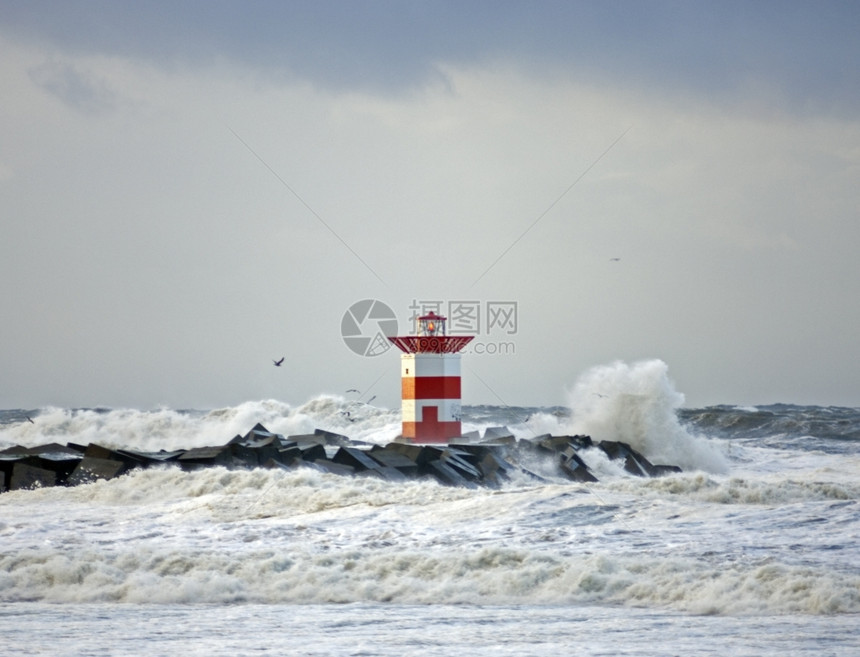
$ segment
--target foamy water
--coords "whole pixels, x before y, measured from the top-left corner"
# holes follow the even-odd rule
[[[560,647],[585,654],[814,654],[853,655],[858,647],[854,629],[860,614],[860,479],[854,427],[860,426],[860,413],[844,409],[722,409],[687,411],[660,361],[629,365],[617,363],[586,373],[572,389],[570,414],[544,409],[467,409],[466,430],[507,423],[519,437],[543,433],[589,433],[597,439],[626,440],[655,462],[682,464],[686,472],[658,479],[634,478],[596,449],[581,454],[601,481],[587,485],[559,479],[551,462],[530,464],[548,480],[514,480],[499,490],[450,488],[429,480],[400,483],[319,473],[313,469],[229,471],[219,467],[189,473],[170,467],[134,471],[118,479],[77,486],[0,494],[0,630],[9,649],[35,654],[168,654],[193,649],[185,636],[155,631],[163,625],[189,627],[200,654],[247,654],[255,649],[306,654],[431,654],[557,654]],[[285,435],[325,428],[370,442],[388,443],[399,431],[399,413],[327,395],[296,406],[266,400],[214,411],[41,409],[32,423],[7,419],[0,427],[0,446],[66,441],[151,450],[221,444],[259,422]],[[800,431],[761,436],[745,428],[777,421]],[[57,641],[34,642],[33,636],[54,637],[72,637],[75,649],[57,650]],[[147,640],[131,646],[119,640],[127,627]],[[811,426],[829,426],[826,437],[802,434]],[[92,637],[97,632],[117,634],[107,645]]]

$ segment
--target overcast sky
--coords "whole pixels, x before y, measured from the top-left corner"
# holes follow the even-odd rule
[[[392,309],[404,334],[414,306],[480,312],[475,352],[463,356],[464,403],[557,405],[582,372],[604,363],[662,358],[687,405],[787,403],[860,405],[860,2],[456,2],[0,1],[0,408],[59,406],[214,408],[268,397],[298,404],[320,393],[357,388],[383,406],[399,404],[399,351],[359,356],[342,341],[343,314],[357,301],[375,298]],[[360,324],[361,335],[372,335],[373,318]]]

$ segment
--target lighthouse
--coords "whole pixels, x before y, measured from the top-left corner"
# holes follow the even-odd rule
[[[401,351],[402,423],[402,437],[410,442],[427,443],[446,443],[450,439],[461,435],[461,397],[460,352],[475,336],[447,336],[446,331],[446,318],[432,312],[417,318],[416,335],[388,337]]]

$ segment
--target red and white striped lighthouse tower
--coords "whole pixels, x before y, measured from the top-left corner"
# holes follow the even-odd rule
[[[460,352],[475,336],[446,336],[446,318],[431,312],[424,316],[418,317],[416,335],[388,337],[390,341],[404,352],[401,356],[402,406],[402,436],[411,442],[444,443],[450,439],[461,435],[461,397]]]

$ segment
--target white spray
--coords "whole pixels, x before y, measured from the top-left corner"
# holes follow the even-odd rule
[[[684,405],[684,396],[676,390],[667,373],[668,367],[663,361],[654,359],[630,365],[620,361],[593,368],[581,376],[569,394],[569,399],[572,415],[566,429],[571,432],[590,435],[595,441],[606,440],[626,442],[655,463],[677,465],[687,470],[698,469],[716,473],[728,471],[727,460],[714,444],[703,437],[690,435],[679,422],[675,411]]]

